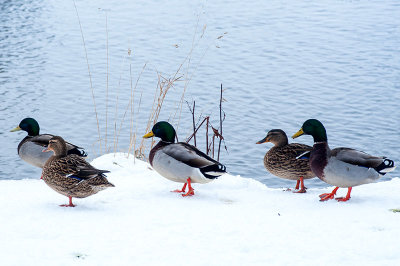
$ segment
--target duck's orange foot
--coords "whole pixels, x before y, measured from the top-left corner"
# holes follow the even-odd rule
[[[306,187],[302,188],[303,189],[293,191],[293,193],[306,193],[307,191],[306,192]]]
[[[350,197],[352,189],[352,187],[348,187],[348,191],[345,197],[339,197],[335,198],[337,201],[342,202],[348,201],[351,197]]]
[[[185,190],[180,189],[182,190],[177,189],[170,192],[182,193],[185,193]]]
[[[330,193],[326,193],[319,195],[320,199],[320,201],[326,201],[332,199],[334,199],[334,195],[336,194]]]
[[[187,183],[184,183],[184,184],[181,190],[177,189],[170,192],[184,193],[185,193],[186,189]]]
[[[69,204],[64,204],[58,206],[65,207],[75,207],[75,206],[72,202],[72,197],[68,197],[69,199]]]
[[[74,207],[77,205],[71,204],[63,204],[58,206],[62,207]]]
[[[189,196],[193,196],[194,194],[194,189],[192,188],[190,188],[188,192],[186,194],[182,194],[183,197]]]
[[[344,202],[349,200],[351,198],[349,197],[338,197],[334,199],[340,202]]]
[[[188,187],[188,192],[186,194],[182,194],[183,197],[189,196],[193,196],[194,194],[194,190],[191,185],[191,180],[189,177],[187,180],[187,184],[186,182],[182,189],[184,193],[184,191],[186,187],[186,183]]]
[[[297,181],[295,189],[296,190],[292,192],[295,193],[306,193],[307,186],[306,188],[304,185],[304,178],[302,177],[300,177]],[[300,191],[299,189],[300,186]]]
[[[319,195],[320,199],[320,201],[325,201],[331,199],[335,198],[334,197],[334,196],[339,188],[340,187],[336,187],[331,193],[326,193]]]

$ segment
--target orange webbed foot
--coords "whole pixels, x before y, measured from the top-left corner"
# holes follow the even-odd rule
[[[194,190],[191,185],[191,180],[189,177],[187,180],[188,190],[189,191],[185,194],[182,194],[183,197],[189,196],[193,196],[194,194]],[[186,182],[185,184],[184,188],[186,186]]]
[[[319,195],[320,199],[320,201],[326,201],[330,199],[334,199],[334,195],[336,194],[329,193],[326,193]]]
[[[303,189],[293,191],[293,193],[306,193],[307,191],[305,186],[304,188],[301,188]]]
[[[339,188],[340,187],[336,187],[331,193],[326,193],[319,195],[320,199],[320,201],[325,201],[330,199],[334,199],[334,195],[335,196],[337,191]]]
[[[69,204],[63,204],[58,206],[65,207],[73,207],[77,206],[73,204],[72,201],[72,197],[68,197],[69,199]]]
[[[351,197],[350,196],[352,188],[353,187],[348,187],[348,191],[345,197],[339,197],[335,198],[337,201],[342,202],[348,201]]]
[[[184,184],[181,190],[177,189],[170,192],[184,193],[185,193],[186,189],[187,183],[184,183]]]
[[[344,202],[349,200],[351,198],[349,197],[350,198],[344,197],[338,197],[334,199],[340,202]]]
[[[305,190],[307,189],[304,185],[304,178],[302,177],[300,177],[296,184],[295,191],[292,192],[295,193],[304,193],[308,192]],[[300,191],[299,189],[300,186]]]
[[[72,205],[68,204],[63,204],[58,206],[63,207],[74,207],[77,205],[71,204]]]
[[[193,188],[189,189],[189,190],[186,194],[182,194],[183,197],[192,196],[194,195],[194,189]]]

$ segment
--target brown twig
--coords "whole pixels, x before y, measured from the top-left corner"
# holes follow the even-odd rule
[[[222,83],[221,82],[220,93],[220,107],[219,105],[220,109],[220,133],[218,133],[220,137],[219,139],[218,154],[217,160],[219,161],[220,153],[221,143],[223,139],[222,134],[222,121],[223,123],[222,116],[222,95],[223,91],[222,87]]]
[[[206,120],[207,122],[209,118],[207,115],[207,118],[206,116],[197,128],[194,128],[194,131],[189,137],[186,141],[188,143],[197,133],[197,132],[201,127]],[[208,125],[207,128],[207,132],[206,136],[208,136]],[[207,141],[207,145],[208,143],[208,137],[206,139]]]
[[[196,131],[197,133],[195,122],[195,101],[193,101],[193,108],[190,106],[188,101],[185,102],[187,103],[190,113],[191,111],[192,117],[193,131],[194,133],[190,136],[193,137],[194,141],[194,146],[197,147],[196,136]],[[190,141],[191,137],[190,139],[187,140]],[[199,127],[200,128],[201,124]]]
[[[209,120],[209,116],[207,116],[206,119],[207,119],[206,130],[206,152],[207,156],[209,154],[209,150],[210,150],[208,146],[208,136]]]

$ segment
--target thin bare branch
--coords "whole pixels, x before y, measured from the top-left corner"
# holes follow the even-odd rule
[[[73,0],[74,5],[78,20],[80,28],[81,35],[83,43],[85,54],[88,70],[89,77],[91,90],[92,94],[93,104],[94,102],[94,108],[96,119],[98,131],[98,137],[100,148],[100,154],[101,152],[101,138],[100,129],[96,104],[94,90],[92,80],[92,78],[88,56],[85,41],[81,23],[77,7],[75,1],[76,0]]]

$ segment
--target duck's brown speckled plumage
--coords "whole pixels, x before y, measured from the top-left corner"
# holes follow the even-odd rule
[[[309,161],[307,158],[297,159],[297,157],[312,150],[312,147],[303,144],[295,143],[288,144],[288,138],[284,131],[279,129],[274,129],[269,131],[266,137],[258,142],[258,144],[266,142],[272,142],[275,146],[270,149],[264,156],[264,166],[270,173],[281,178],[292,180],[298,180],[302,177],[305,179],[309,179],[315,177],[309,166]]]
[[[110,171],[96,169],[82,158],[74,154],[70,155],[66,155],[65,144],[61,137],[55,136],[50,140],[49,149],[53,150],[55,153],[46,163],[43,169],[42,178],[48,186],[50,186],[55,191],[68,197],[85,198],[109,187],[113,187],[114,185],[108,182],[104,174]]]
[[[312,147],[303,144],[295,143],[279,146],[275,146],[270,149],[265,155],[264,160],[264,165],[267,170],[272,174],[279,177],[291,180],[298,180],[301,176],[305,179],[309,179],[315,176],[312,172],[310,168],[308,159],[295,159],[303,153],[312,150]]]

